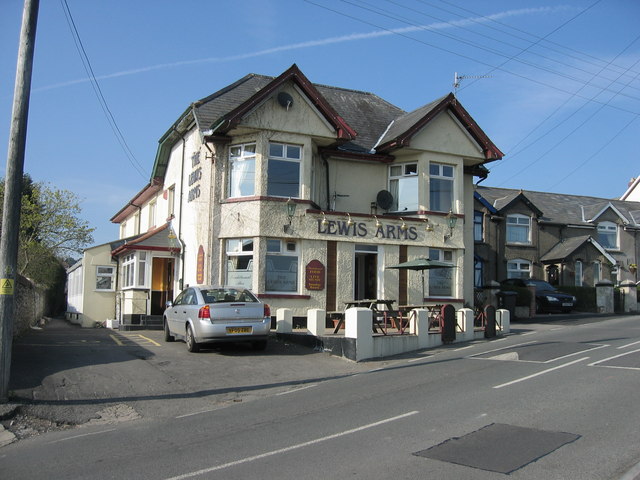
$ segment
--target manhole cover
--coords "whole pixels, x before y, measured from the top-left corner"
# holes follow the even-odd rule
[[[499,473],[509,474],[569,443],[579,439],[580,435],[562,432],[554,432],[494,423],[461,437],[455,437],[431,448],[414,453],[414,455]]]

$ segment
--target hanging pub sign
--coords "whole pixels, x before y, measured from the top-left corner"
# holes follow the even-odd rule
[[[325,285],[325,267],[319,260],[313,260],[307,264],[305,274],[305,286],[307,290],[323,290]]]

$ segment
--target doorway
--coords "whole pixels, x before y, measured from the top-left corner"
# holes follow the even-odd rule
[[[162,315],[166,307],[167,301],[173,300],[174,260],[173,258],[154,257],[152,264],[152,275],[151,298],[150,315]]]
[[[354,300],[367,299],[375,299],[378,295],[378,284],[377,280],[378,272],[378,255],[377,246],[359,245],[355,247],[354,274]]]

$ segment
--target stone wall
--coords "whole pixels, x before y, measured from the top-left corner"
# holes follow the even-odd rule
[[[38,324],[45,314],[46,308],[46,295],[47,293],[45,289],[35,284],[25,277],[18,276],[15,289],[15,308],[14,337],[19,335],[33,326]]]

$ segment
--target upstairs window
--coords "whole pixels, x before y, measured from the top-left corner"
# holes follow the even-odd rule
[[[228,194],[230,198],[249,196],[255,195],[255,174],[256,148],[256,144],[243,144],[230,147],[230,155],[228,169]]]
[[[269,143],[269,156],[267,174],[267,196],[300,198],[300,176],[301,156],[302,150],[300,146],[275,143]]]
[[[474,211],[474,241],[478,242],[482,242],[484,240],[483,229],[483,213],[479,211]]]
[[[418,211],[418,172],[416,163],[409,163],[411,164],[393,165],[389,167],[389,190],[393,198],[393,202],[390,208],[391,211]]]
[[[435,163],[431,163],[429,167],[430,181],[430,204],[429,209],[433,211],[444,212],[450,212],[453,208],[453,196],[454,170],[454,166]]]
[[[507,243],[522,244],[531,244],[531,218],[527,216],[519,214],[507,215],[506,232],[506,237]]]
[[[616,224],[612,222],[600,222],[597,228],[598,238],[598,242],[606,249],[618,249],[618,229]]]

